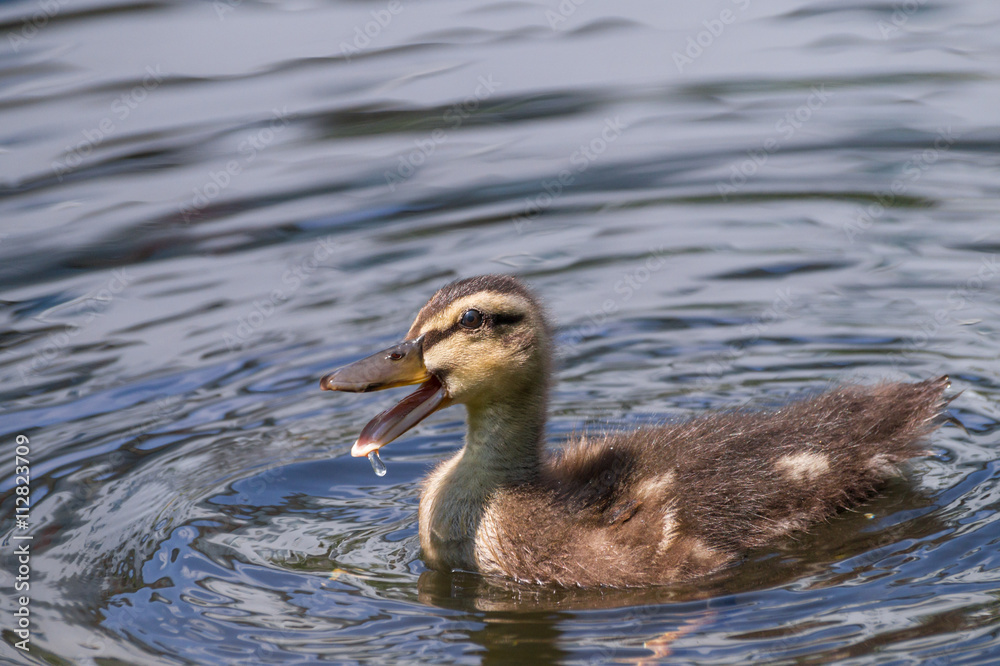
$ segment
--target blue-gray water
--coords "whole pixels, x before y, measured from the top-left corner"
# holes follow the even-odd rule
[[[152,1],[41,0],[0,4],[0,587],[0,659],[21,663],[122,664],[361,662],[486,663],[994,663],[1000,656],[1000,530],[997,526],[1000,298],[1000,11],[993,0],[880,2],[581,0],[511,2],[274,0]],[[400,397],[397,392],[345,396],[317,390],[322,373],[400,338],[424,300],[447,280],[485,272],[521,274],[542,293],[556,322],[560,356],[550,429],[554,441],[589,427],[626,426],[741,405],[766,406],[841,382],[952,376],[955,420],[881,497],[705,581],[663,589],[592,592],[534,588],[426,571],[420,560],[415,521],[419,477],[461,443],[464,415],[458,407],[439,413],[384,451],[389,474],[381,479],[347,450],[368,419]],[[16,436],[28,437],[31,502],[25,528],[17,523]],[[30,597],[29,653],[16,648],[19,596]],[[15,549],[30,544],[30,574],[20,582]]]

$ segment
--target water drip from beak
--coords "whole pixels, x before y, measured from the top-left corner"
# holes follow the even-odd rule
[[[376,475],[382,477],[386,475],[387,469],[379,455],[378,450],[374,450],[368,453],[367,457],[369,460]]]

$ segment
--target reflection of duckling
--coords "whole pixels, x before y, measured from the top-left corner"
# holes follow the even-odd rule
[[[320,385],[326,390],[367,391],[417,383],[421,386],[399,404],[374,418],[363,430],[351,453],[363,457],[387,444],[435,410],[460,402],[467,406],[468,431],[464,448],[429,474],[418,509],[420,540],[426,564],[435,569],[462,569],[532,581],[587,586],[664,584],[711,572],[736,559],[744,550],[765,544],[866,498],[906,460],[921,453],[918,442],[935,428],[934,421],[945,405],[946,376],[922,382],[843,387],[772,412],[737,412],[713,414],[682,423],[599,436],[586,436],[553,455],[545,454],[543,440],[550,369],[550,332],[541,308],[531,292],[514,277],[493,275],[456,281],[439,290],[422,308],[403,343],[325,375]]]

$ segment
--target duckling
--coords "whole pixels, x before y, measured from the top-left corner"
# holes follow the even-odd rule
[[[551,366],[552,333],[538,298],[519,280],[507,275],[488,275],[455,281],[440,289],[419,312],[402,343],[323,376],[322,390],[361,392],[419,383],[418,390],[368,423],[351,449],[353,457],[373,454],[432,413],[455,403],[467,406],[468,428],[463,448],[431,472],[424,482],[419,508],[419,537],[424,561],[431,569],[472,571],[529,582],[576,586],[643,586],[669,584],[708,574],[737,561],[748,549],[763,546],[867,499],[908,459],[924,453],[918,443],[933,431],[944,406],[948,377],[913,383],[845,386],[774,411],[714,413],[687,421],[624,432],[584,436],[549,454],[544,439]]]

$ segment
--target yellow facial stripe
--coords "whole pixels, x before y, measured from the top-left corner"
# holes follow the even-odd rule
[[[416,321],[421,323],[419,330],[411,329],[406,339],[412,339],[422,335],[427,335],[437,332],[442,334],[452,329],[466,311],[470,309],[479,309],[486,313],[502,313],[525,312],[530,311],[530,304],[520,297],[507,293],[501,293],[489,291],[483,291],[460,298],[449,304],[443,309],[437,312],[427,313],[421,312]]]

